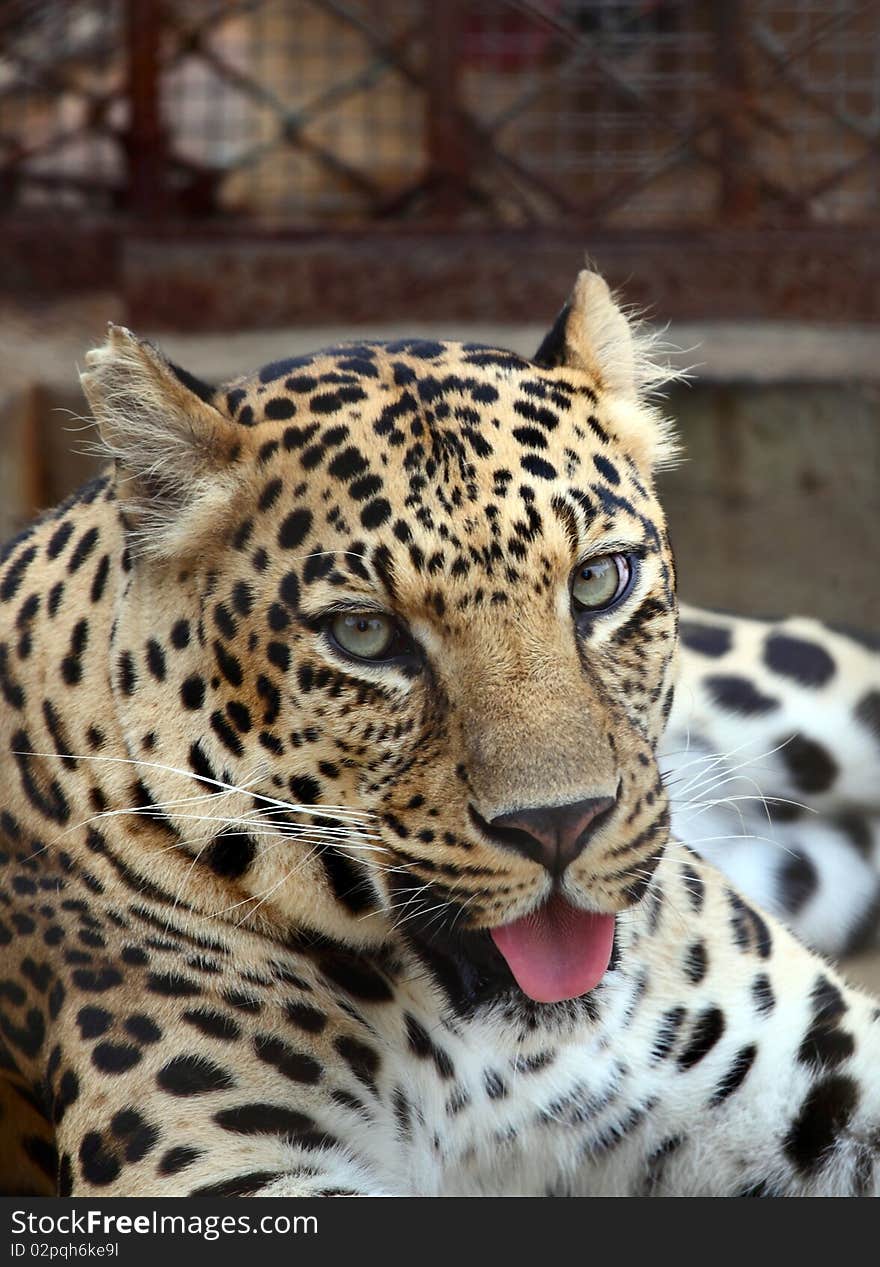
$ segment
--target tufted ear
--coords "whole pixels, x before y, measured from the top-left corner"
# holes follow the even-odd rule
[[[99,429],[102,450],[117,463],[119,495],[140,552],[166,558],[195,543],[225,509],[237,483],[232,465],[240,447],[241,430],[212,404],[213,390],[166,359],[158,350],[123,327],[109,325],[106,343],[86,355],[87,368],[80,379]]]
[[[585,269],[579,273],[570,297],[534,357],[534,363],[544,368],[564,366],[587,373],[603,395],[618,436],[645,469],[655,469],[673,463],[677,450],[671,426],[647,400],[648,394],[677,375],[667,367],[660,365],[651,355],[655,340],[630,322],[615,302],[607,284],[597,273]]]

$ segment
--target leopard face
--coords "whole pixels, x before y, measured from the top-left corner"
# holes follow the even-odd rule
[[[492,348],[416,340],[342,347],[275,364],[219,390],[209,389],[121,329],[91,357],[85,385],[116,468],[115,497],[128,548],[110,636],[111,703],[149,803],[168,833],[167,855],[185,859],[192,891],[220,912],[277,929],[306,929],[357,945],[391,943],[398,934],[457,949],[504,975],[506,967],[487,936],[555,902],[574,912],[614,915],[642,899],[666,839],[669,813],[654,753],[670,702],[676,623],[673,562],[651,475],[670,450],[664,425],[640,397],[640,371],[630,332],[599,278],[582,273],[571,301],[534,362]]]

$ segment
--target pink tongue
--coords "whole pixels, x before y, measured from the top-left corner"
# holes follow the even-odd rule
[[[517,983],[526,995],[538,1002],[552,1002],[579,997],[594,988],[604,975],[610,961],[615,926],[614,916],[585,912],[573,907],[560,895],[554,894],[544,906],[513,923],[490,930],[493,941],[505,959]]]

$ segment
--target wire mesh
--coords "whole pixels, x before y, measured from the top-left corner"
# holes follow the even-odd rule
[[[122,8],[121,0],[72,0],[68,3],[38,5],[22,0],[9,0],[0,19],[0,207],[111,208],[117,205],[124,181],[120,138],[125,132],[127,117],[120,52]]]
[[[214,210],[265,219],[356,219],[375,214],[382,199],[417,175],[422,155],[422,95],[394,61],[423,57],[418,42],[423,16],[421,3],[382,3],[375,0],[317,3],[300,0],[265,0],[261,3],[192,4],[179,6],[170,25],[161,87],[172,154],[183,168],[212,177],[216,192]]]
[[[811,220],[819,223],[877,221],[880,203],[880,5],[849,0],[755,0],[751,33],[766,122],[759,131],[755,158],[764,170],[771,170],[806,203]]]
[[[133,168],[148,151],[163,214],[250,224],[358,224],[393,218],[502,225],[578,222],[622,227],[707,226],[733,219],[759,224],[872,224],[880,218],[880,8],[874,0],[449,0],[440,6],[427,0],[173,0],[145,7],[157,29],[158,71],[153,86],[160,127],[140,138],[130,89],[141,52],[129,18],[136,0],[7,0],[0,23],[0,209],[63,208],[87,214],[136,209]]]
[[[467,106],[489,131],[508,177],[492,198],[513,219],[543,220],[562,209],[601,219],[612,213],[616,223],[637,224],[711,217],[716,180],[700,164],[687,163],[694,155],[683,139],[712,107],[715,85],[712,29],[704,6],[672,0],[650,3],[615,0],[522,2],[488,0],[468,7],[464,87]]]

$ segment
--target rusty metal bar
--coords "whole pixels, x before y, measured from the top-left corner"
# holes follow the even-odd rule
[[[873,229],[735,229],[611,232],[576,223],[541,230],[451,229],[423,223],[383,229],[257,235],[218,224],[208,233],[184,235],[170,224],[161,233],[125,238],[123,266],[129,320],[136,328],[226,330],[315,323],[317,312],[322,321],[369,324],[389,322],[534,322],[540,312],[550,318],[588,251],[612,286],[624,288],[632,305],[673,320],[716,319],[795,319],[828,322],[879,322],[880,262]],[[236,303],[230,306],[227,279],[235,271]]]
[[[460,0],[444,0],[443,4],[427,0],[427,18],[428,61],[426,81],[426,150],[429,184],[433,190],[432,211],[443,218],[453,218],[467,202],[470,179],[471,153],[469,132],[462,126],[462,114],[459,96],[459,80],[462,62],[461,44],[463,11]]]
[[[747,52],[748,24],[742,0],[715,0],[712,8],[716,47],[716,65],[719,87],[717,113],[720,169],[719,212],[722,222],[727,225],[743,225],[752,222],[759,207],[759,186],[751,155],[751,128],[752,106],[750,95]]]
[[[654,231],[604,230],[573,220],[562,229],[512,230],[496,227],[454,231],[425,222],[345,231],[271,229],[218,221],[200,225],[169,218],[134,233],[116,216],[99,226],[31,213],[5,218],[0,243],[0,270],[6,294],[28,297],[120,288],[125,296],[128,322],[147,329],[234,330],[336,321],[351,323],[502,321],[535,322],[542,313],[549,319],[588,250],[614,287],[624,288],[633,305],[674,320],[717,319],[794,319],[827,323],[880,322],[880,259],[875,228],[865,227]],[[236,303],[230,306],[228,277],[236,276]]]
[[[130,116],[126,142],[126,153],[128,172],[128,208],[140,218],[153,220],[167,210],[167,197],[165,152],[166,142],[161,118],[160,63],[162,20],[162,6],[159,0],[126,0],[126,21],[127,90],[129,101]]]

